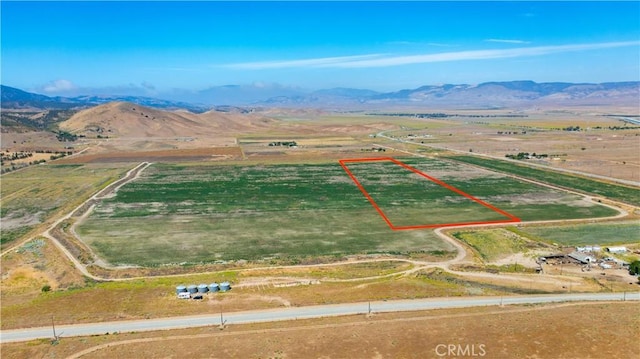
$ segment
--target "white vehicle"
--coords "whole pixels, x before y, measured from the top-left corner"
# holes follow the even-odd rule
[[[178,298],[181,299],[190,299],[190,293],[188,292],[180,292],[182,293],[178,293]]]

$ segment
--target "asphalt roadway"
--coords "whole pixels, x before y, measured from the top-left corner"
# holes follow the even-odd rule
[[[55,326],[56,334],[61,337],[84,336],[119,333],[176,329],[193,327],[212,326],[219,326],[223,319],[226,325],[303,319],[325,317],[388,312],[413,311],[437,309],[489,306],[587,301],[640,301],[640,292],[628,292],[623,293],[584,293],[545,295],[531,295],[495,297],[434,298],[430,299],[382,301],[299,307],[293,307],[264,310],[201,315],[125,321],[95,323]],[[53,326],[0,331],[0,343],[24,341],[45,338],[53,338]]]

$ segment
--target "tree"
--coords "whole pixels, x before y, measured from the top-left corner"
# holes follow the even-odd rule
[[[640,274],[640,260],[636,260],[632,262],[629,267],[629,273],[632,275],[636,275]]]

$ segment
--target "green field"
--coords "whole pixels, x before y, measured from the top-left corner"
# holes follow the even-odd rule
[[[558,226],[530,227],[521,227],[516,230],[531,238],[557,244],[574,246],[581,245],[603,245],[633,243],[640,242],[640,222],[636,221],[627,221],[623,222],[601,223],[594,223]]]
[[[123,187],[116,197],[102,203],[84,224],[77,229],[80,236],[104,258],[115,264],[157,265],[166,263],[197,262],[212,262],[218,260],[261,259],[270,257],[289,258],[303,258],[311,256],[331,256],[358,253],[448,251],[453,249],[429,231],[391,232],[337,163],[314,165],[226,166],[198,166],[154,165],[144,171],[140,179]]]
[[[512,174],[532,179],[553,185],[593,195],[601,196],[637,206],[640,206],[640,188],[627,186],[604,182],[588,178],[562,173],[556,171],[536,168],[529,166],[516,164],[511,162],[477,157],[478,156],[452,156],[451,158],[455,160],[487,168],[493,170]]]
[[[1,242],[3,247],[30,232],[56,213],[66,214],[96,192],[118,178],[130,168],[120,165],[65,165],[47,164],[30,167],[2,175],[0,191],[0,198],[2,229]]]
[[[509,217],[497,212],[416,173],[390,161],[377,161],[375,162],[363,162],[347,163],[346,165],[376,203],[394,225],[398,227],[460,223],[465,222],[500,221],[509,220]]]
[[[399,253],[450,251],[451,247],[436,237],[431,230],[392,231],[358,189],[338,163],[290,165],[215,165],[199,166],[156,164],[145,170],[139,179],[122,187],[115,197],[103,201],[77,231],[81,238],[103,258],[113,264],[129,264],[152,266],[173,263],[196,263],[246,259],[253,260],[273,258],[298,259],[316,256],[338,256],[363,253]],[[452,184],[525,220],[596,217],[616,214],[611,209],[585,202],[579,197],[464,166],[433,160],[411,160],[407,162]],[[388,188],[375,196],[381,205],[391,206],[411,221],[464,222],[477,210],[478,203],[466,200],[467,206],[457,204],[459,195],[443,199],[441,191],[430,192],[427,182],[421,176],[401,176],[389,182]],[[371,181],[380,176],[379,185],[385,184],[384,170],[375,165],[357,170],[359,174]],[[435,201],[444,203],[435,207],[423,205]],[[446,206],[456,202],[455,212]]]

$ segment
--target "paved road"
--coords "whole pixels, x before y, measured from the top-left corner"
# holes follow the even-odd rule
[[[501,297],[449,298],[437,298],[431,299],[352,303],[345,304],[284,308],[255,311],[237,312],[222,315],[227,324],[236,324],[290,320],[347,315],[366,314],[370,308],[372,312],[390,312],[483,306],[547,303],[575,301],[640,301],[640,292],[628,293],[589,293],[550,295],[534,295]],[[101,334],[119,332],[132,332],[175,329],[191,327],[212,326],[221,325],[221,315],[200,315],[141,320],[97,323],[56,326],[56,333],[62,337],[97,335]],[[52,327],[42,327],[0,331],[0,342],[8,342],[25,341],[42,338],[53,338]]]

